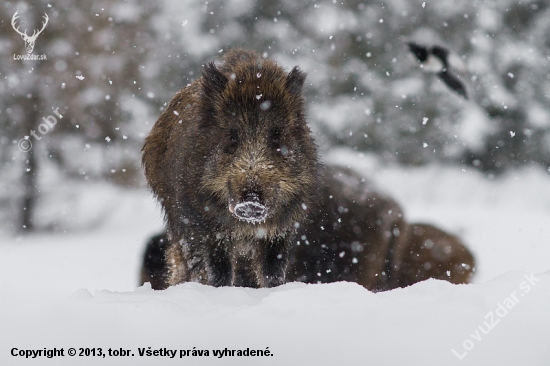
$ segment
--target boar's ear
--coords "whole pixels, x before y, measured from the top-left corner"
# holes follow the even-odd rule
[[[297,95],[301,94],[302,92],[304,81],[305,83],[306,74],[303,72],[296,65],[287,76],[285,84],[288,89],[292,94]]]
[[[225,88],[228,81],[225,75],[218,70],[213,61],[206,65],[204,70],[202,74],[203,78],[202,84],[204,89],[205,94],[208,96],[212,96],[215,94],[221,94]]]

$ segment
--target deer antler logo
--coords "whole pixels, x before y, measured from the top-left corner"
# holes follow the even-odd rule
[[[16,11],[12,18],[11,24],[13,28],[17,33],[21,35],[21,36],[25,42],[25,45],[27,53],[30,54],[32,53],[34,48],[36,39],[42,32],[46,26],[48,22],[49,18],[46,12],[43,17],[44,21],[42,24],[42,29],[38,31],[39,30],[34,30],[33,34],[30,36],[27,35],[27,30],[24,32],[19,31],[19,26],[16,27],[16,21],[18,17],[18,11]]]

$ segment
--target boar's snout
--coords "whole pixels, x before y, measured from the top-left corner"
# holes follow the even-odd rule
[[[245,221],[255,223],[264,221],[267,216],[267,207],[263,205],[260,201],[260,196],[256,193],[248,193],[243,196],[243,202],[237,203],[234,207],[233,212],[238,219]]]

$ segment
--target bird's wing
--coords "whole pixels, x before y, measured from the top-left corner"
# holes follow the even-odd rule
[[[465,87],[463,83],[455,76],[451,74],[447,71],[443,71],[438,74],[439,77],[453,90],[457,93],[464,97],[466,99],[468,99],[467,92]]]
[[[420,62],[424,62],[427,60],[428,56],[428,51],[426,47],[424,47],[412,42],[408,42],[407,45],[408,45],[410,50],[416,57]]]

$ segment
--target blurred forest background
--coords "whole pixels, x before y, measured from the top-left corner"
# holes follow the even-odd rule
[[[200,76],[201,66],[232,47],[250,48],[277,59],[289,69],[296,64],[308,73],[306,88],[309,120],[322,151],[338,146],[374,153],[383,161],[415,166],[434,162],[470,166],[497,180],[500,173],[528,164],[538,164],[548,170],[550,158],[550,0],[440,1],[395,0],[379,1],[338,0],[299,1],[283,0],[259,1],[245,0],[169,1],[121,0],[4,1],[0,6],[0,222],[11,231],[66,230],[65,218],[74,214],[80,190],[90,184],[116,184],[125,187],[144,187],[139,152],[145,137],[173,93]],[[457,53],[468,67],[469,73],[463,77],[471,97],[467,101],[451,91],[436,77],[423,72],[407,50],[406,41],[447,47]],[[47,61],[14,61],[14,55],[26,54],[23,41],[10,22],[18,9],[20,29],[40,29],[45,12],[50,20],[36,41],[34,55],[47,55]],[[56,108],[63,117],[45,135],[35,131],[40,140],[30,135]],[[17,145],[26,135],[33,149],[23,153]]]

